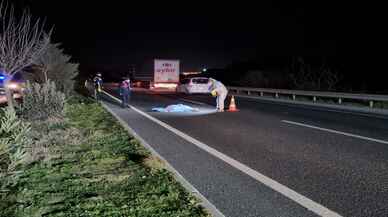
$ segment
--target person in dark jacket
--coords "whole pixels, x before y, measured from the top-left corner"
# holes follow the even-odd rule
[[[125,80],[121,82],[120,87],[120,95],[122,99],[122,104],[120,105],[124,108],[128,107],[128,104],[130,99],[131,91],[130,80],[129,78],[125,78]]]
[[[93,80],[94,84],[94,92],[95,98],[96,100],[100,100],[101,99],[101,95],[100,97],[102,90],[102,82],[101,73],[97,73]]]

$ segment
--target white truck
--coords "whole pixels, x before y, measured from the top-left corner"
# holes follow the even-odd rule
[[[151,88],[157,89],[159,88],[173,90],[175,91],[177,86],[179,82],[180,70],[180,64],[179,60],[171,60],[155,59],[154,62],[154,75],[153,84]]]
[[[179,83],[180,77],[180,61],[175,59],[154,59],[151,61],[145,61],[140,71],[136,73],[134,77],[135,79],[135,84],[137,80],[141,83],[149,82],[149,88],[156,91],[161,90],[176,91],[176,88]]]

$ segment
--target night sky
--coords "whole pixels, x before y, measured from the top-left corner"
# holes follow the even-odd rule
[[[184,70],[196,70],[203,67],[214,68],[222,68],[232,63],[242,61],[262,61],[267,58],[299,56],[312,57],[316,59],[327,59],[333,62],[340,71],[362,79],[366,69],[380,79],[386,74],[377,66],[376,62],[384,61],[378,51],[384,51],[386,24],[379,9],[383,7],[366,3],[342,3],[326,1],[281,1],[261,0],[254,4],[241,1],[220,1],[213,3],[198,1],[189,1],[156,3],[149,1],[144,4],[135,4],[131,1],[87,1],[51,1],[13,0],[18,8],[28,6],[34,15],[47,18],[48,26],[55,25],[53,37],[54,42],[61,42],[68,53],[74,57],[74,61],[80,62],[82,70],[126,71],[130,64],[141,64],[145,59],[162,58],[180,58]]]

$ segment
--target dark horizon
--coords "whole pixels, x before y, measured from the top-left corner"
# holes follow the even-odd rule
[[[67,53],[73,56],[73,60],[80,63],[81,70],[91,73],[96,70],[110,73],[127,71],[131,64],[141,65],[148,58],[175,58],[181,60],[183,70],[190,71],[203,68],[224,68],[231,64],[241,62],[250,62],[281,67],[288,63],[283,59],[301,56],[312,60],[311,64],[325,61],[341,73],[358,81],[363,80],[363,72],[370,70],[369,75],[373,74],[373,78],[366,79],[379,85],[384,74],[378,71],[377,62],[375,49],[379,48],[382,28],[378,26],[381,19],[364,5],[326,2],[285,2],[269,0],[254,4],[233,4],[229,3],[215,4],[192,3],[178,4],[169,4],[135,5],[127,6],[123,3],[78,3],[74,1],[43,3],[30,0],[15,0],[17,8],[30,7],[32,15],[47,19],[47,26],[55,26],[52,41],[62,43]]]

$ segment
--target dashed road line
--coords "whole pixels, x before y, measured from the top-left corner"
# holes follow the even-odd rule
[[[384,144],[388,144],[388,141],[377,139],[372,138],[358,135],[350,133],[344,132],[326,128],[318,127],[319,126],[310,125],[302,123],[291,121],[286,120],[282,120],[282,122],[294,125],[305,127],[309,128],[323,131],[333,133],[342,135],[346,136],[360,139],[370,141]]]

